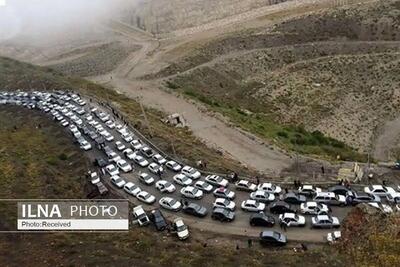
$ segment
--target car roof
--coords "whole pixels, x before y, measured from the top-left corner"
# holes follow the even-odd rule
[[[282,217],[287,218],[295,218],[296,216],[296,214],[294,213],[284,213],[284,216]]]
[[[318,220],[329,220],[329,216],[327,215],[319,215],[317,216]]]
[[[256,201],[254,200],[246,200],[246,203],[249,204],[256,204]]]

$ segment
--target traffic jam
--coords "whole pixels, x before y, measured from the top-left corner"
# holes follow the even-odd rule
[[[108,184],[123,197],[129,199],[136,205],[133,209],[134,224],[141,226],[153,224],[158,231],[171,230],[175,232],[180,240],[189,238],[189,227],[185,223],[186,218],[192,218],[196,220],[207,220],[215,224],[233,225],[245,229],[249,228],[256,229],[260,243],[267,245],[285,245],[290,237],[290,231],[306,227],[312,231],[319,229],[329,229],[322,232],[324,239],[333,242],[340,238],[340,231],[331,229],[340,229],[341,222],[352,206],[364,203],[385,213],[390,213],[400,210],[400,186],[373,185],[354,188],[344,184],[331,185],[327,188],[322,188],[309,184],[300,184],[289,189],[270,182],[255,183],[248,179],[204,172],[170,157],[158,149],[139,132],[124,122],[122,118],[105,104],[82,98],[78,93],[59,91],[48,92],[32,91],[26,92],[22,91],[8,92],[2,91],[0,95],[0,104],[21,106],[34,110],[39,110],[64,127],[78,145],[93,161],[93,167],[88,172],[88,178],[102,195],[109,191]],[[164,213],[168,214],[173,220],[167,220]]]

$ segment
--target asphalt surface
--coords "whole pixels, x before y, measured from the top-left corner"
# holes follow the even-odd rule
[[[156,197],[156,202],[151,205],[145,204],[127,193],[122,189],[117,189],[110,181],[108,174],[101,177],[102,182],[109,187],[114,187],[113,192],[118,192],[122,197],[127,199],[136,205],[142,205],[147,211],[156,208],[160,208],[166,217],[171,220],[177,217],[182,217],[189,227],[197,229],[201,231],[209,231],[221,234],[234,235],[244,237],[258,237],[260,232],[267,229],[273,229],[285,233],[290,241],[312,242],[325,242],[327,233],[334,231],[332,230],[311,229],[311,215],[305,215],[306,221],[306,226],[302,227],[290,227],[285,230],[280,228],[278,221],[278,215],[274,215],[276,224],[273,228],[257,227],[251,227],[249,223],[251,212],[243,211],[240,207],[242,201],[249,199],[249,192],[235,191],[235,184],[230,184],[228,188],[236,193],[234,201],[236,205],[235,218],[234,222],[221,222],[213,220],[210,215],[212,210],[212,205],[215,199],[212,193],[205,194],[201,200],[186,199],[190,202],[194,202],[200,204],[208,209],[208,215],[204,218],[199,218],[179,212],[169,211],[159,206],[158,202],[162,196],[170,196],[177,200],[184,199],[180,194],[181,186],[173,182],[173,176],[177,173],[165,168],[161,179],[169,181],[175,185],[176,189],[174,193],[162,193],[155,188],[155,184],[148,186],[140,182],[138,178],[140,173],[144,172],[149,174],[157,180],[159,179],[157,175],[151,174],[147,168],[143,168],[126,158],[123,153],[118,151],[115,146],[115,142],[119,141],[126,145],[127,148],[133,148],[121,138],[121,135],[114,129],[110,129],[93,114],[97,121],[114,136],[114,140],[106,143],[110,147],[124,159],[131,164],[134,169],[132,172],[126,173],[120,172],[120,176],[127,182],[132,182]],[[93,161],[97,158],[108,159],[103,151],[98,149],[93,141],[87,136],[84,138],[91,143],[92,149],[86,152],[87,156]],[[87,103],[84,107],[87,113],[92,107],[109,114],[116,124],[123,124],[123,122],[115,116],[105,107],[95,103],[91,103],[85,99]],[[338,217],[341,222],[351,208],[349,207],[332,207],[332,216]],[[90,130],[94,128],[86,124],[84,117],[86,114],[79,116]],[[101,171],[93,165],[91,169],[97,171],[101,175]],[[74,138],[68,127],[64,129]],[[297,205],[290,205],[296,209],[300,207]],[[270,214],[268,205],[265,211]],[[52,117],[51,113],[47,113],[47,116]],[[204,180],[204,175],[198,180]],[[70,122],[69,118],[65,117]]]

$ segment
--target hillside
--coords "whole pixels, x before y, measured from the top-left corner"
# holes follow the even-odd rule
[[[368,152],[383,124],[399,115],[399,78],[397,74],[400,60],[399,1],[379,1],[376,2],[314,13],[287,20],[271,28],[259,28],[232,34],[209,42],[191,55],[171,64],[155,75],[145,76],[145,79],[162,78],[168,80],[167,86],[206,103],[214,110],[222,113],[230,118],[236,124],[269,140],[274,140],[283,146],[310,154],[337,154],[344,158],[361,159],[342,147],[346,146],[354,148],[361,153]],[[344,143],[327,147],[322,151],[314,146],[319,140],[310,140],[305,133],[291,130],[294,125],[303,126],[309,132],[318,132]],[[232,107],[238,104],[240,108],[239,112]],[[327,142],[336,143],[332,140]]]

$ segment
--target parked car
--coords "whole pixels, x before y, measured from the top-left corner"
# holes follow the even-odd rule
[[[256,191],[251,193],[250,196],[251,199],[256,200],[263,203],[269,203],[274,201],[275,199],[275,195],[271,193],[265,192],[267,191],[258,190]]]
[[[105,167],[106,165],[107,167],[107,161],[105,159],[101,158],[96,158],[95,163],[95,165],[101,168]]]
[[[260,242],[262,245],[269,246],[285,246],[287,243],[287,237],[284,235],[276,231],[264,231],[260,233]]]
[[[129,163],[128,164],[126,160],[122,159],[121,159],[117,161],[117,165],[122,171],[126,173],[132,171],[133,169],[132,167]]]
[[[89,171],[88,175],[89,175],[91,183],[94,185],[100,182],[100,178],[98,174],[96,173],[98,172],[90,171]]]
[[[300,206],[300,212],[304,214],[319,215],[328,215],[331,210],[326,204],[314,202],[305,202],[307,203],[302,203]]]
[[[217,197],[222,198],[226,198],[232,200],[235,198],[235,192],[229,190],[229,189],[222,187],[218,188],[213,191],[214,196]]]
[[[112,176],[118,175],[119,173],[119,171],[117,167],[114,166],[116,165],[110,164],[106,166],[106,171]]]
[[[115,175],[110,178],[112,185],[113,183],[116,187],[120,188],[124,188],[123,187],[126,183],[126,181],[119,176],[117,175]]]
[[[316,202],[320,203],[324,203],[329,205],[338,206],[345,206],[346,204],[346,197],[342,195],[336,195],[335,193],[331,192],[320,192],[318,193],[317,193],[313,200]]]
[[[292,213],[295,213],[295,210],[291,208],[291,206],[287,203],[283,201],[279,201],[272,203],[270,206],[270,212],[274,214]]]
[[[278,186],[271,183],[263,183],[258,185],[258,190],[266,191],[266,192],[274,194],[280,194],[282,190],[281,187]]]
[[[341,239],[341,231],[333,231],[335,232],[328,233],[327,236],[327,240],[329,244],[333,244],[337,242],[337,241]]]
[[[214,208],[211,216],[213,220],[218,220],[222,222],[229,222],[233,221],[235,217],[235,213],[233,211],[222,208]]]
[[[122,142],[118,141],[115,143],[115,145],[118,151],[123,151],[126,147]]]
[[[181,209],[182,205],[180,202],[175,199],[171,197],[162,197],[159,202],[160,206],[168,210],[174,211],[178,211]]]
[[[268,215],[263,212],[258,212],[260,213],[255,213],[250,216],[250,225],[253,226],[254,226],[273,227],[275,224],[275,220],[273,216]]]
[[[184,223],[182,218],[176,218],[173,223],[172,228],[177,234],[178,238],[181,240],[186,240],[189,236],[189,232],[188,228]]]
[[[237,190],[251,192],[253,192],[257,190],[257,185],[247,180],[239,180],[235,185]]]
[[[387,187],[382,185],[371,185],[367,187],[364,187],[364,192],[369,193],[376,195],[380,197],[385,197],[391,193],[396,191],[391,187]]]
[[[184,166],[181,171],[181,173],[194,180],[199,179],[201,177],[201,173],[197,170],[189,166]]]
[[[136,156],[137,155],[132,149],[128,148],[124,150],[123,153],[125,156],[127,158],[131,160],[133,160]]]
[[[201,199],[203,196],[203,191],[196,188],[192,186],[186,186],[181,189],[180,193],[185,197],[193,199]]]
[[[133,208],[133,215],[134,219],[136,219],[140,226],[144,226],[149,224],[150,222],[150,221],[147,215],[143,209],[141,205],[140,205]]]
[[[289,192],[285,194],[283,194],[281,199],[286,202],[290,204],[300,204],[306,202],[307,200],[305,196],[300,194],[297,194],[293,192]]]
[[[194,186],[196,188],[201,190],[206,193],[208,193],[212,192],[213,188],[213,186],[208,183],[204,181],[197,181]]]
[[[388,192],[390,193],[386,196],[388,201],[391,203],[397,204],[400,203],[400,192]]]
[[[157,210],[152,210],[150,216],[150,220],[154,223],[156,228],[158,231],[162,231],[166,230],[168,224],[165,218],[160,210],[156,209]]]
[[[130,143],[131,145],[134,149],[136,151],[140,150],[143,146],[140,140],[132,140]]]
[[[158,182],[157,180],[155,187],[162,193],[173,193],[176,189],[174,185],[168,181],[164,180],[159,180]]]
[[[342,195],[346,197],[348,196],[353,197],[354,193],[351,189],[345,186],[341,185],[335,185],[329,188],[328,187],[328,192],[332,192],[338,195]]]
[[[145,184],[146,185],[150,185],[154,184],[155,180],[153,177],[146,173],[141,173],[139,176],[139,181]]]
[[[183,174],[179,173],[181,174],[176,174],[173,178],[173,179],[175,182],[176,183],[183,186],[187,186],[192,184],[192,179],[189,178]]]
[[[149,163],[145,158],[140,155],[136,155],[133,159],[133,161],[137,164],[142,167],[146,167],[150,164]]]
[[[312,185],[303,185],[298,188],[298,193],[303,195],[311,197],[316,195],[317,193],[322,192],[322,189],[314,186]]]
[[[370,193],[360,192],[354,192],[353,198],[351,199],[351,203],[352,205],[356,205],[361,203],[365,203],[374,202],[379,203],[381,202],[381,198],[378,196]]]
[[[159,165],[164,165],[167,161],[166,159],[159,154],[157,154],[152,157],[153,161]]]
[[[156,197],[145,191],[140,191],[142,192],[139,192],[136,196],[137,199],[147,204],[152,204],[156,201]]]
[[[124,190],[129,194],[135,196],[139,193],[141,192],[141,190],[138,186],[131,182],[129,182],[124,185]]]
[[[151,158],[154,154],[153,150],[150,148],[146,146],[143,146],[140,150],[143,155],[148,158]]]
[[[206,175],[205,181],[215,186],[222,187],[228,187],[229,183],[228,180],[221,177],[217,175],[208,175],[207,177]]]
[[[368,203],[368,205],[377,209],[383,212],[384,213],[388,214],[393,213],[393,209],[388,205],[387,204],[372,202],[374,203]]]
[[[253,212],[259,212],[264,211],[265,207],[266,207],[265,204],[254,200],[246,200],[242,202],[241,207],[243,210]]]
[[[151,172],[155,174],[159,174],[164,172],[164,171],[163,167],[153,162],[154,163],[149,164],[148,167],[148,168],[150,171]]]
[[[313,216],[311,221],[312,223],[312,227],[315,228],[336,228],[340,227],[340,223],[337,217],[333,217],[328,215],[318,215],[314,217]]]
[[[281,224],[285,224],[287,227],[296,226],[305,226],[305,217],[294,213],[284,213],[279,215],[279,220]]]
[[[175,172],[179,172],[182,168],[179,164],[174,161],[170,161],[166,162],[165,166],[169,169],[175,171]]]
[[[184,213],[185,213],[198,217],[204,217],[206,216],[208,212],[206,207],[200,206],[199,204],[193,203],[189,203],[186,205],[184,205],[182,209]]]

